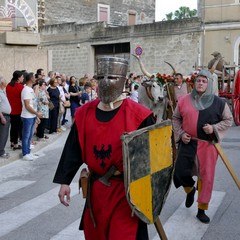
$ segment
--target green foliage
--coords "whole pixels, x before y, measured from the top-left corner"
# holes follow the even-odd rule
[[[183,6],[178,9],[180,10],[176,10],[173,14],[173,12],[166,14],[166,20],[178,20],[188,18],[196,17],[197,15],[197,11],[196,9],[190,10],[190,8],[185,6]]]

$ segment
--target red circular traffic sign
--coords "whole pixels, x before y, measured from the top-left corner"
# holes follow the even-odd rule
[[[140,56],[141,55],[143,51],[141,47],[139,46],[135,48],[135,52],[137,56]]]

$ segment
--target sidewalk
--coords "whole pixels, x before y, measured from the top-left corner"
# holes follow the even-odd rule
[[[70,129],[71,125],[71,118],[67,113],[66,119],[68,120],[67,124],[64,126],[68,129],[65,131],[60,133],[52,134],[45,134],[50,138],[43,141],[38,141],[36,140],[36,136],[33,137],[34,142],[36,142],[36,146],[35,144],[34,147],[31,151],[33,153],[37,152],[38,151],[49,144],[54,142],[63,134],[67,132],[68,133]],[[12,148],[10,146],[10,136],[5,148],[5,152],[9,153],[9,155],[10,155],[8,159],[0,158],[0,167],[1,167],[10,163],[17,160],[22,158],[22,151],[21,149],[17,150],[12,150]]]

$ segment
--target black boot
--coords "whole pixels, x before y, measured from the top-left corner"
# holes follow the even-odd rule
[[[185,205],[187,208],[190,208],[192,205],[194,201],[194,197],[196,190],[196,189],[194,186],[192,190],[190,193],[188,193],[186,198]]]
[[[200,209],[198,209],[198,212],[196,216],[201,222],[208,224],[210,222],[210,218],[206,215],[204,210]]]

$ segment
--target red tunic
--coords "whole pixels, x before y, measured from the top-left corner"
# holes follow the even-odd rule
[[[96,119],[96,109],[99,102],[98,99],[88,103],[77,109],[75,116],[75,120],[78,132],[79,141],[82,151],[82,159],[88,166],[91,171],[103,175],[111,165],[117,166],[118,170],[122,172],[123,170],[122,149],[122,145],[120,137],[124,132],[129,132],[138,129],[140,125],[152,112],[143,106],[128,99],[124,100],[120,108],[114,117],[108,122],[101,122]],[[138,218],[133,216],[129,205],[126,198],[123,180],[110,179],[111,186],[106,186],[98,181],[94,181],[91,193],[91,203],[94,216],[96,223],[96,228],[94,228],[90,215],[90,211],[86,207],[83,218],[83,227],[86,240],[98,239],[99,240],[136,240],[136,236],[138,225]]]
[[[89,169],[99,174],[104,174],[109,167],[113,165],[117,166],[119,171],[123,171],[122,150],[122,145],[120,137],[124,132],[130,132],[136,130],[144,120],[151,114],[150,110],[137,103],[133,102],[132,100],[126,99],[123,102],[118,112],[110,122],[101,122],[96,119],[96,110],[99,100],[95,100],[88,103],[77,109],[75,116],[76,124],[78,131],[79,140],[82,151],[82,160],[88,165]]]
[[[11,106],[12,111],[11,112],[12,115],[20,115],[22,110],[21,93],[24,87],[23,85],[19,83],[15,83],[14,86],[7,85],[6,90],[7,97]]]
[[[182,127],[185,132],[191,135],[193,139],[196,138],[210,141],[208,134],[207,136],[203,131],[202,128],[205,123],[213,124],[221,120],[222,113],[225,104],[218,98],[215,98],[213,104],[209,108],[202,110],[198,110],[194,107],[189,95],[180,98],[178,103],[179,111],[182,117]],[[209,203],[211,196],[213,186],[215,171],[216,162],[218,157],[218,154],[213,144],[206,141],[197,141],[196,149],[192,148],[192,151],[195,151],[195,154],[198,160],[199,170],[199,176],[202,181],[202,190],[198,198],[198,202],[203,203]],[[184,143],[182,149],[187,147]]]

